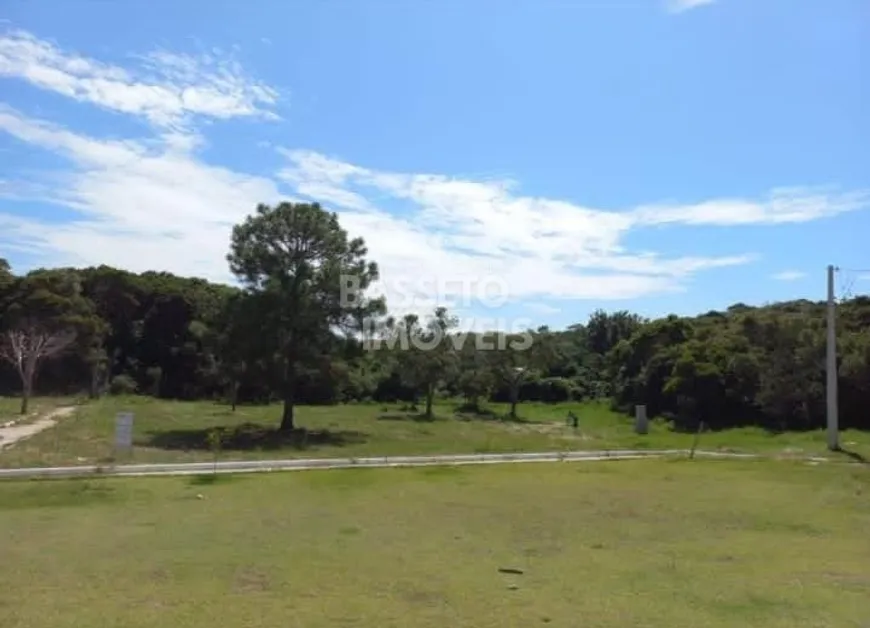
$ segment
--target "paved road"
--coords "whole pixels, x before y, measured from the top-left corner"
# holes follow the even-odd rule
[[[380,468],[536,462],[572,462],[618,460],[689,455],[687,450],[617,450],[613,451],[588,451],[467,455],[417,456],[350,458],[304,459],[230,461],[211,463],[134,464],[102,467],[88,466],[0,469],[0,478],[49,478],[78,477],[100,475],[129,476],[182,475],[213,473],[238,473],[351,468]],[[702,457],[735,458],[751,459],[760,457],[753,454],[738,454],[718,452],[696,451],[695,456]],[[826,459],[807,459],[820,462]]]
[[[69,416],[77,409],[73,406],[67,406],[54,409],[38,419],[32,422],[21,425],[15,425],[0,428],[0,450],[10,447],[16,443],[54,426],[61,419]]]

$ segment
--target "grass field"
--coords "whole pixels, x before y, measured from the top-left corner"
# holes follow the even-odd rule
[[[631,419],[611,412],[605,404],[522,404],[520,422],[456,416],[453,405],[442,404],[436,408],[437,420],[428,421],[394,407],[368,404],[298,408],[298,422],[305,430],[288,438],[276,432],[281,407],[241,407],[234,413],[227,407],[209,402],[172,402],[143,397],[108,398],[85,404],[57,426],[0,453],[0,467],[111,463],[115,413],[126,410],[135,412],[134,452],[124,459],[134,462],[165,462],[206,461],[214,459],[206,436],[212,428],[223,428],[225,436],[220,459],[415,455],[635,448],[689,448],[693,441],[692,435],[672,433],[665,424],[654,422],[647,436],[634,434]],[[718,433],[705,433],[700,440],[700,448],[784,454],[825,454],[824,432],[794,433],[772,436],[759,429],[736,429]],[[841,441],[850,449],[870,458],[870,433],[844,432]],[[569,409],[580,415],[580,427],[576,431],[564,422]],[[504,414],[507,408],[494,405],[494,412]],[[1,408],[15,400],[3,400]]]
[[[61,405],[67,405],[72,404],[76,401],[71,397],[41,397],[33,399],[29,402],[28,414],[22,417],[20,414],[20,406],[21,402],[20,398],[14,397],[4,397],[0,396],[0,426],[8,421],[14,421],[18,424],[24,424],[34,420],[46,412]]]
[[[560,626],[599,628],[866,627],[870,621],[870,539],[870,479],[866,467],[785,462],[686,461],[680,460],[297,472],[262,475],[12,482],[0,482],[0,556],[0,626],[7,628],[210,628],[217,626],[328,628]],[[521,575],[500,573],[501,568],[523,570]]]

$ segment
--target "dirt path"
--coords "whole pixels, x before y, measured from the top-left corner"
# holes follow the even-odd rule
[[[14,425],[10,427],[0,427],[0,450],[10,447],[17,442],[30,437],[54,426],[59,420],[69,416],[74,413],[76,408],[73,406],[66,406],[54,409],[43,416],[32,422],[21,425]]]

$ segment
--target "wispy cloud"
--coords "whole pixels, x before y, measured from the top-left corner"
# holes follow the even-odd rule
[[[676,224],[722,226],[736,226],[740,225],[801,223],[860,209],[870,206],[870,190],[842,192],[826,188],[783,188],[773,190],[767,197],[759,200],[745,199],[716,199],[689,205],[670,204],[646,206],[635,210],[632,215],[637,222],[649,225]]]
[[[11,187],[18,199],[26,197],[67,207],[78,217],[70,222],[50,224],[22,217],[0,214],[4,228],[0,237],[1,246],[26,243],[30,250],[51,256],[51,264],[108,264],[139,271],[151,268],[186,273],[224,281],[231,279],[222,260],[226,253],[232,224],[242,219],[260,202],[276,202],[281,196],[272,180],[203,164],[188,153],[176,149],[170,144],[147,144],[142,142],[98,140],[46,122],[30,119],[9,108],[0,108],[0,130],[32,145],[60,155],[68,161],[69,168],[44,175],[41,181],[22,181]]]
[[[19,78],[39,88],[51,91],[81,102],[93,104],[109,110],[140,116],[159,127],[180,127],[195,117],[223,119],[248,116],[275,117],[270,107],[278,101],[278,94],[273,88],[247,77],[238,63],[228,56],[217,54],[193,56],[156,51],[138,57],[140,67],[134,70],[105,63],[66,51],[25,31],[11,30],[0,36],[0,76]]]
[[[544,303],[533,302],[525,304],[525,308],[537,314],[544,315],[555,314],[562,311],[558,308]]]
[[[135,270],[154,268],[226,281],[230,279],[224,261],[231,227],[260,203],[293,197],[314,199],[339,212],[342,224],[351,234],[363,236],[382,269],[382,289],[397,311],[428,308],[451,291],[456,304],[474,282],[495,282],[504,297],[527,303],[543,298],[622,299],[683,291],[689,278],[708,269],[745,264],[753,260],[752,254],[669,256],[655,252],[632,250],[624,245],[627,232],[653,224],[752,224],[804,220],[830,214],[828,197],[811,196],[811,204],[794,195],[793,207],[816,207],[811,211],[771,212],[768,201],[709,201],[699,205],[669,206],[662,216],[649,208],[615,211],[585,207],[563,200],[523,196],[512,181],[459,179],[442,175],[377,171],[309,151],[282,150],[288,165],[276,174],[292,194],[283,193],[274,179],[205,164],[195,155],[162,138],[151,141],[111,141],[94,138],[7,108],[0,110],[0,129],[22,141],[65,157],[69,166],[47,178],[5,179],[0,190],[64,205],[78,217],[64,224],[51,224],[14,216],[0,216],[5,228],[2,239],[50,256],[52,263],[85,264],[106,263]],[[722,218],[721,206],[764,208],[745,212],[739,220]]]
[[[684,12],[707,5],[713,4],[717,0],[665,0],[665,6],[666,10],[672,13],[680,13]]]
[[[772,275],[772,278],[779,281],[795,281],[806,277],[806,273],[801,271],[791,270],[787,270]]]
[[[868,193],[814,189],[775,190],[763,199],[710,199],[699,202],[655,204],[621,211],[584,206],[569,200],[527,196],[514,180],[377,170],[308,150],[277,149],[286,161],[275,175],[245,173],[205,162],[197,152],[200,120],[241,116],[268,116],[279,94],[248,79],[237,65],[212,58],[202,60],[163,51],[138,57],[138,72],[72,54],[23,32],[0,36],[0,76],[18,78],[71,99],[151,121],[154,133],[148,138],[104,139],[0,105],[0,130],[26,144],[62,158],[62,166],[50,172],[15,172],[10,164],[0,181],[0,197],[47,202],[66,208],[69,218],[63,223],[0,210],[0,249],[26,251],[47,265],[108,264],[137,271],[155,269],[230,281],[225,258],[232,226],[260,204],[300,198],[315,200],[338,212],[345,230],[364,237],[382,272],[381,290],[390,298],[394,312],[428,309],[448,297],[460,309],[467,292],[494,286],[502,296],[545,314],[542,298],[613,300],[684,291],[689,278],[708,269],[746,264],[755,258],[749,251],[711,257],[703,252],[680,256],[630,247],[626,235],[633,230],[676,225],[730,226],[805,222],[865,206]]]
[[[621,299],[682,290],[684,279],[708,268],[747,263],[750,255],[669,258],[652,252],[626,252],[620,240],[633,223],[629,214],[586,208],[558,200],[527,197],[514,193],[510,182],[460,180],[440,175],[391,173],[371,170],[308,151],[285,151],[289,165],[279,174],[297,197],[311,197],[340,212],[344,228],[367,239],[372,256],[382,266],[382,289],[399,309],[433,305],[432,296],[461,298],[475,283],[496,282],[505,299],[520,300],[543,297]],[[77,264],[107,263],[135,270],[157,268],[224,281],[229,279],[224,259],[231,227],[258,204],[286,198],[273,180],[202,163],[197,157],[166,142],[112,141],[93,138],[7,108],[0,110],[0,129],[22,141],[65,157],[70,167],[51,174],[51,185],[38,186],[42,181],[21,181],[12,187],[20,194],[29,188],[40,191],[36,199],[66,206],[78,218],[63,224],[50,224],[27,218],[5,215],[4,243],[14,241],[51,256],[52,263]],[[397,211],[396,203],[404,203],[404,211]]]
[[[477,278],[500,277],[508,284],[511,296],[520,299],[542,297],[620,299],[681,290],[686,277],[706,269],[748,263],[753,256],[744,254],[716,257],[697,256],[669,258],[653,252],[628,252],[621,243],[626,231],[639,224],[632,213],[589,208],[560,200],[517,195],[514,181],[477,181],[438,175],[376,171],[313,152],[283,150],[289,165],[278,174],[296,193],[314,200],[323,199],[338,210],[346,227],[366,238],[373,256],[384,264],[389,278],[413,282],[413,277],[448,277],[466,285]]]

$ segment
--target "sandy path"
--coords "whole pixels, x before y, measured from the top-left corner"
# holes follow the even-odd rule
[[[20,441],[52,427],[61,419],[70,416],[77,409],[73,406],[66,406],[54,409],[36,420],[27,424],[21,425],[14,425],[10,427],[0,427],[0,450],[11,446]]]

